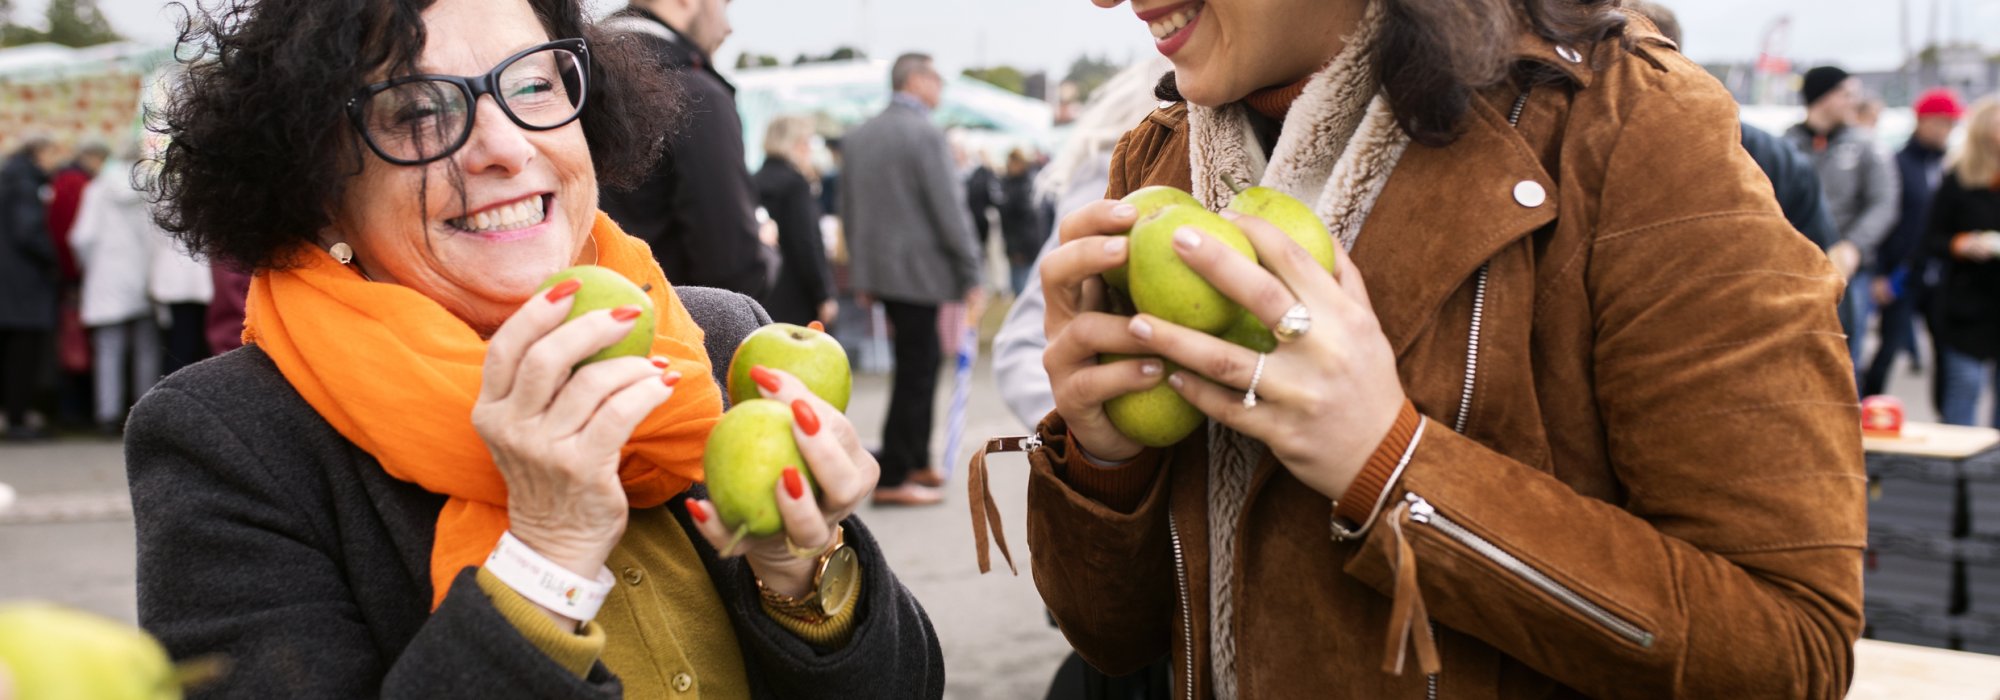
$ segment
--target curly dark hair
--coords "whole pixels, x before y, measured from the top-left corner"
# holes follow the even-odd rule
[[[1559,45],[1586,47],[1622,32],[1627,18],[1619,9],[1622,0],[1375,0],[1387,3],[1384,21],[1375,46],[1377,75],[1400,127],[1416,142],[1430,146],[1445,146],[1455,140],[1474,93],[1514,77],[1528,84],[1560,78],[1553,68],[1520,67],[1513,64],[1514,43],[1523,27]],[[1162,100],[1181,101],[1173,72],[1162,77],[1155,94]]]
[[[169,138],[156,175],[146,183],[155,201],[154,220],[194,252],[250,270],[283,267],[301,242],[310,243],[328,224],[350,178],[361,170],[368,149],[346,120],[345,105],[355,91],[382,75],[410,75],[427,39],[421,13],[435,0],[312,0],[308,2],[225,1],[176,4],[184,12],[176,54],[185,67],[166,103],[147,115],[149,128]],[[581,37],[591,42],[590,87],[581,122],[600,187],[629,187],[640,183],[660,155],[666,134],[658,118],[679,113],[675,92],[635,36],[596,30],[576,0],[527,0],[551,38]]]

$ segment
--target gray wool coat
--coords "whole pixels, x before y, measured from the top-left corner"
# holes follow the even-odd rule
[[[583,679],[560,667],[514,630],[474,582],[472,567],[460,572],[440,607],[431,612],[430,550],[443,497],[388,476],[378,462],[341,436],[300,397],[261,350],[249,345],[174,374],[149,393],[132,414],[127,435],[127,463],[138,535],[138,605],[141,625],[161,640],[175,660],[216,652],[228,656],[233,668],[223,681],[194,698],[621,698],[622,686],[600,661]],[[700,485],[664,505],[689,532],[735,627],[755,698],[937,698],[942,694],[944,672],[938,638],[920,605],[893,575],[878,545],[856,518],[847,521],[848,541],[860,554],[866,580],[856,629],[847,647],[833,651],[805,644],[763,614],[750,568],[740,558],[720,559],[690,523],[684,499],[703,495]],[[746,334],[769,320],[753,300],[732,292],[682,286],[679,295],[705,334],[710,357],[727,358]],[[714,364],[720,383],[727,361]]]
[[[963,298],[979,281],[980,257],[973,235],[964,186],[956,172],[944,133],[918,109],[894,100],[882,113],[849,131],[843,139],[839,210],[850,254],[853,287],[882,299],[921,305],[934,305]]]

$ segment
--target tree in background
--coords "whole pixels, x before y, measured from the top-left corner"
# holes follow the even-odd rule
[[[33,43],[49,42],[72,47],[82,47],[118,41],[123,39],[110,25],[99,9],[95,0],[50,0],[44,12],[46,31],[13,23],[13,0],[0,0],[0,46],[14,46]]]
[[[961,72],[964,76],[985,82],[1016,94],[1025,95],[1027,90],[1027,76],[1015,67],[1003,65],[985,68],[968,68]]]
[[[1078,92],[1077,97],[1079,102],[1087,102],[1095,90],[1118,73],[1123,68],[1106,57],[1097,57],[1085,55],[1076,59],[1072,64],[1065,80],[1075,85]]]
[[[735,65],[736,69],[775,67],[782,65],[781,61],[777,56],[766,54],[756,54],[746,51],[739,55]]]
[[[839,62],[867,58],[866,53],[853,47],[843,46],[837,48],[825,56],[818,56],[807,54],[801,54],[794,60],[793,65],[800,65],[812,63],[833,62]]]

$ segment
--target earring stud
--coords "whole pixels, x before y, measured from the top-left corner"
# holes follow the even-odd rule
[[[343,241],[334,243],[329,247],[328,251],[333,258],[338,262],[343,265],[349,264],[353,258],[353,250],[349,244]]]

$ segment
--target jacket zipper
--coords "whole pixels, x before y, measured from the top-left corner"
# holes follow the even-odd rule
[[[1507,572],[1511,573],[1559,601],[1567,607],[1621,638],[1642,648],[1651,648],[1655,635],[1608,611],[1485,539],[1446,517],[1418,494],[1406,493],[1410,519],[1414,522],[1427,525],[1454,541],[1465,546]]]
[[[1195,698],[1193,685],[1194,657],[1190,600],[1183,546],[1178,531],[1175,519],[1169,514],[1168,523],[1174,558],[1185,644],[1188,652],[1184,655],[1185,665],[1183,684],[1187,700]]]

